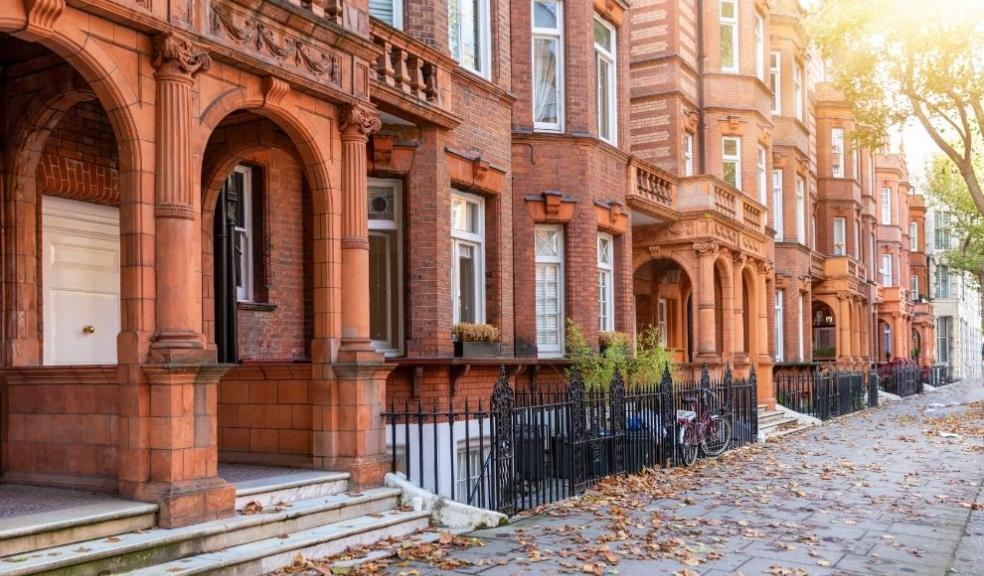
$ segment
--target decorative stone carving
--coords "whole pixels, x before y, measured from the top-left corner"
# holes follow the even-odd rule
[[[25,0],[25,10],[27,14],[28,29],[35,32],[39,30],[46,31],[50,31],[59,17],[60,17],[65,7],[65,0]]]
[[[367,137],[380,129],[382,124],[378,114],[373,110],[361,104],[347,105],[341,108],[339,120],[340,124],[340,129],[343,133],[357,130],[362,136]]]
[[[262,85],[264,94],[264,104],[276,106],[280,103],[290,90],[290,85],[282,79],[272,76],[268,76],[263,79]]]
[[[744,253],[735,253],[733,257],[734,263],[742,267],[746,263],[747,257]]]
[[[318,49],[301,39],[276,30],[260,19],[246,17],[241,24],[237,22],[233,12],[229,8],[217,3],[211,3],[211,33],[217,36],[225,35],[243,47],[250,49],[260,55],[269,54],[281,63],[292,65],[320,79],[326,79],[335,84],[339,84],[341,61],[338,55]]]
[[[774,266],[772,262],[764,261],[760,263],[759,268],[760,272],[765,275],[770,275],[774,270]]]
[[[174,32],[168,32],[155,35],[153,42],[153,58],[152,63],[159,73],[178,73],[193,77],[199,73],[208,70],[211,65],[211,59],[207,52],[197,50],[194,44],[189,39]]]
[[[719,245],[715,242],[695,242],[693,247],[698,256],[703,256],[707,254],[713,255],[717,253]]]
[[[849,292],[845,291],[841,291],[836,294],[838,300],[846,300],[850,298],[851,296]]]

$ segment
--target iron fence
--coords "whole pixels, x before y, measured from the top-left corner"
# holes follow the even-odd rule
[[[639,472],[645,467],[671,466],[677,463],[679,431],[676,411],[717,411],[729,419],[733,433],[732,447],[748,444],[757,439],[757,397],[754,371],[747,380],[733,377],[729,366],[721,379],[711,379],[705,367],[698,381],[673,381],[667,370],[658,384],[629,387],[617,372],[606,389],[587,389],[576,372],[561,391],[516,391],[503,367],[488,403],[466,401],[441,407],[434,401],[429,407],[420,401],[391,404],[383,416],[388,427],[387,439],[392,471],[404,473],[412,482],[429,490],[458,501],[511,514],[579,494],[606,476]]]
[[[892,362],[879,364],[877,370],[882,390],[901,397],[906,397],[923,392],[923,386],[922,369],[917,365],[905,362]]]
[[[951,367],[945,364],[936,364],[925,369],[927,373],[924,378],[928,384],[934,387],[937,387],[949,384],[953,381],[952,376]]]
[[[792,373],[780,374],[775,377],[776,390],[778,403],[794,411],[824,420],[858,411],[870,406],[877,406],[877,376],[872,373],[866,374],[860,371],[820,370],[810,373]]]

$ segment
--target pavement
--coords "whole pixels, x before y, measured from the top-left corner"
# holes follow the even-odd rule
[[[847,416],[770,443],[734,450],[717,459],[700,461],[695,468],[663,470],[611,481],[578,498],[544,507],[503,527],[472,533],[481,545],[455,545],[431,558],[409,555],[373,572],[396,576],[426,576],[472,574],[487,576],[582,574],[634,576],[725,576],[729,575],[810,576],[984,576],[984,404],[970,405],[984,400],[984,383],[973,379]]]

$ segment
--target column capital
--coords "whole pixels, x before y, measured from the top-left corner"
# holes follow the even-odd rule
[[[762,274],[766,275],[770,275],[774,270],[774,266],[772,262],[764,261],[759,264],[759,269]]]
[[[698,256],[711,255],[716,255],[719,247],[717,243],[712,241],[705,242],[694,242],[693,247]]]
[[[341,106],[339,110],[339,127],[343,137],[349,137],[366,138],[380,129],[382,125],[378,112],[374,109],[364,104],[350,104]]]
[[[208,70],[211,65],[211,59],[207,52],[199,49],[191,40],[183,35],[173,32],[166,32],[156,35],[153,39],[153,57],[152,64],[157,70],[158,75],[165,74],[169,75],[184,76],[191,79],[199,73]]]

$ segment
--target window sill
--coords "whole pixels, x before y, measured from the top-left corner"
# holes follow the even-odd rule
[[[247,302],[241,301],[237,303],[237,310],[250,311],[271,312],[276,310],[278,306],[274,303],[262,302]]]

